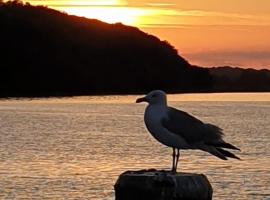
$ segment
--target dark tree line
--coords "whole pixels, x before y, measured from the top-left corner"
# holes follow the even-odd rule
[[[265,69],[261,70],[249,69],[245,69],[229,67],[227,66],[227,67],[210,68],[210,74],[212,75],[214,84],[213,91],[222,92],[261,92],[270,91],[270,71]]]
[[[167,41],[161,41],[156,37],[145,33],[136,28],[119,24],[108,24],[95,20],[72,16],[44,7],[25,4],[17,1],[0,4],[0,25],[1,29],[0,36],[1,43],[0,92],[0,96],[33,96],[66,95],[104,94],[125,93],[133,93],[144,92],[154,89],[162,89],[173,92],[196,92],[208,90],[211,86],[211,79],[208,70],[192,66],[178,54],[176,50]]]

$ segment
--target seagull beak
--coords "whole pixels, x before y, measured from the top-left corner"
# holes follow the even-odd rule
[[[144,97],[140,98],[139,97],[136,101],[136,103],[147,102],[147,99]]]

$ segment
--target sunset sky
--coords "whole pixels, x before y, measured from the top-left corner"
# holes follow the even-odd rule
[[[34,0],[25,2],[29,2],[34,5],[46,5],[49,7],[67,12],[67,13],[92,18],[96,18],[110,23],[121,22],[125,24],[139,27],[143,31],[153,34],[164,40],[166,40],[178,49],[179,54],[186,58],[190,63],[202,66],[220,66],[229,65],[243,67],[266,68],[270,69],[270,0],[135,0],[73,0],[68,1],[64,0]]]

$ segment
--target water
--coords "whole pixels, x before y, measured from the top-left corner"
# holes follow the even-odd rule
[[[126,170],[133,170],[150,168],[169,169],[171,165],[171,149],[167,148],[156,142],[146,130],[143,123],[143,115],[145,104],[134,104],[136,97],[132,96],[122,97],[117,96],[113,97],[91,97],[40,99],[0,100],[0,199],[76,199],[109,200],[114,199],[113,186],[119,174]],[[234,160],[222,161],[204,152],[196,151],[182,151],[180,162],[180,170],[186,172],[205,173],[214,187],[214,199],[260,199],[270,199],[270,93],[264,94],[221,94],[173,95],[169,97],[173,106],[188,112],[208,122],[217,124],[225,130],[225,139],[243,150],[236,154],[241,157],[242,161]]]

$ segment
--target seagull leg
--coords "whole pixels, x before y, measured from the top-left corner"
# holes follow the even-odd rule
[[[172,171],[173,173],[176,172],[175,163],[176,165],[176,155],[175,148],[173,148],[173,152],[172,155],[173,159],[172,166]]]
[[[180,155],[180,151],[181,150],[177,149],[176,157],[175,170],[176,173],[177,169],[177,168]]]

